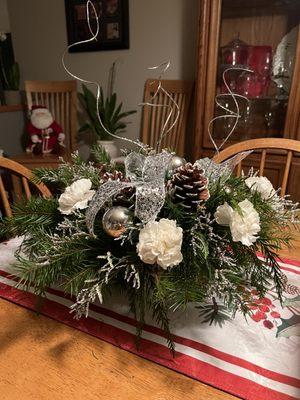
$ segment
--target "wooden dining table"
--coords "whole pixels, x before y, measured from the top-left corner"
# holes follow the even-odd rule
[[[236,397],[221,391],[113,346],[99,339],[26,309],[1,299],[0,304],[0,399],[5,400],[103,400],[138,400],[142,399],[153,400],[223,400],[236,399]],[[279,256],[300,260],[300,234],[296,233],[292,249],[282,249]]]

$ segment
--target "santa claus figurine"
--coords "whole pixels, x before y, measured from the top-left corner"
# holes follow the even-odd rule
[[[35,105],[31,108],[30,120],[27,125],[27,131],[30,137],[30,143],[26,149],[27,152],[37,154],[43,154],[50,153],[61,154],[64,152],[65,144],[64,146],[65,135],[60,125],[54,120],[52,115],[50,111],[45,106]]]

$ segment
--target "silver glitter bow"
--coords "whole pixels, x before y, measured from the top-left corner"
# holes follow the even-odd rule
[[[135,216],[139,218],[144,224],[151,220],[155,220],[163,205],[165,200],[165,174],[172,155],[167,152],[162,152],[158,154],[147,156],[132,151],[126,158],[125,161],[126,176],[131,182],[109,181],[100,186],[100,187],[92,199],[86,214],[86,221],[89,232],[93,235],[94,229],[94,224],[95,218],[100,209],[104,207],[105,203],[125,188],[130,187],[134,187],[136,191]]]
[[[197,160],[194,165],[195,165],[204,170],[206,177],[210,180],[208,181],[212,182],[216,181],[221,178],[223,183],[228,179],[237,165],[245,158],[252,153],[252,150],[248,151],[241,152],[237,154],[229,159],[219,164],[208,158],[205,158]]]

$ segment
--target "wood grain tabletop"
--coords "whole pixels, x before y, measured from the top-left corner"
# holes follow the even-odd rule
[[[0,300],[0,400],[109,400],[138,400],[142,399],[153,400],[228,400],[237,398],[230,395],[113,346],[89,335],[46,317],[38,316],[33,312],[4,300]],[[300,260],[300,235],[298,234],[292,250],[282,250],[281,256]]]

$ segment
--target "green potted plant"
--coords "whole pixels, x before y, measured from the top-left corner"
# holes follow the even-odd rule
[[[7,105],[16,105],[21,103],[19,88],[20,84],[20,73],[19,64],[16,62],[11,65],[11,66],[9,70],[5,73],[5,79],[6,87],[4,91],[5,100]]]
[[[98,144],[100,144],[107,152],[112,159],[118,156],[118,149],[113,139],[100,124],[97,113],[97,99],[94,93],[83,84],[82,87],[83,92],[78,94],[80,102],[86,112],[88,119],[79,129],[79,133],[90,131],[92,132]],[[105,128],[110,132],[116,135],[123,133],[128,123],[124,119],[130,115],[136,113],[136,110],[122,111],[123,103],[118,103],[117,98],[117,94],[112,92],[113,74],[112,72],[108,95],[105,97],[102,87],[100,90],[99,111],[101,120]],[[114,64],[112,70],[114,73]]]

